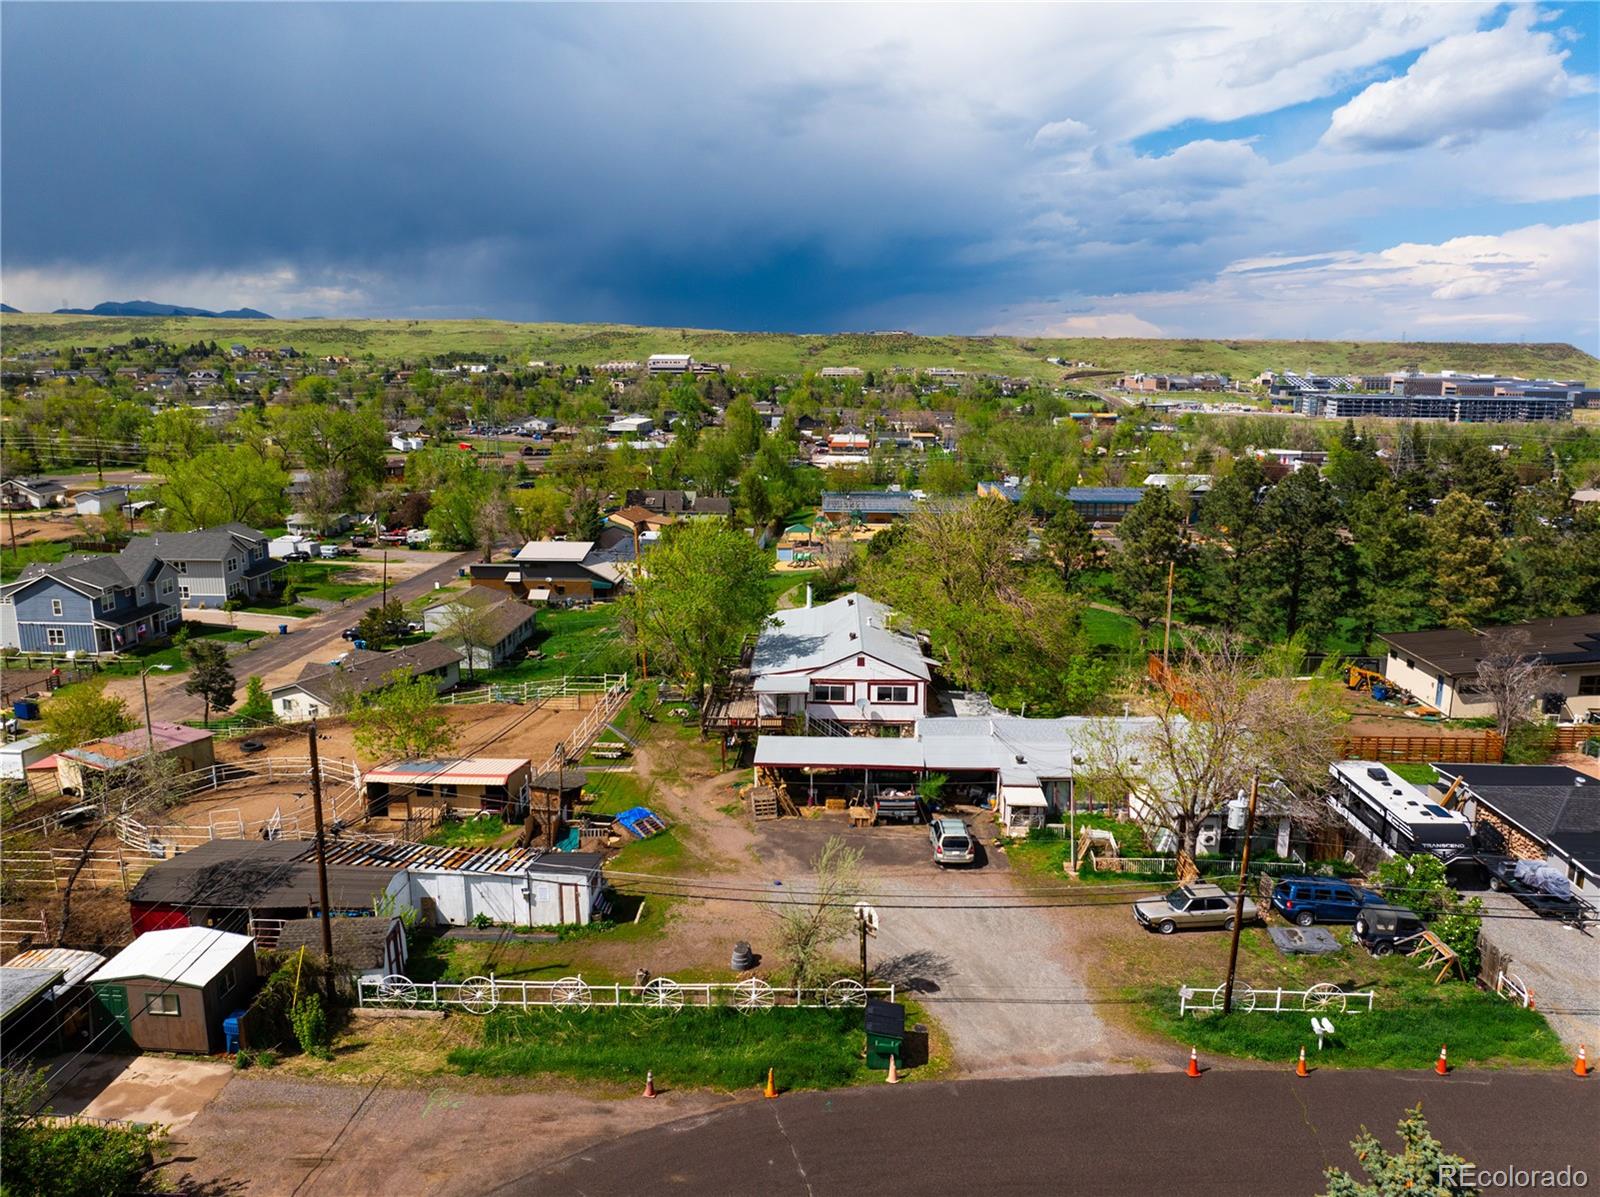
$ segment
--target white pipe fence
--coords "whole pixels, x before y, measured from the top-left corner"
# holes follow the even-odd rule
[[[1375,991],[1345,991],[1330,983],[1320,983],[1306,990],[1290,990],[1281,988],[1257,989],[1243,982],[1236,981],[1233,988],[1233,1011],[1243,1013],[1281,1013],[1294,1012],[1323,1013],[1370,1012],[1374,1009]],[[1224,1006],[1225,986],[1207,987],[1184,986],[1179,988],[1180,1018],[1191,1012],[1220,1012]]]
[[[491,703],[541,703],[561,697],[592,695],[608,695],[620,684],[626,688],[627,675],[604,675],[564,677],[552,680],[511,683],[489,682],[483,688],[456,692],[442,696],[439,702],[450,705],[471,705]]]
[[[640,983],[590,983],[577,975],[553,981],[515,981],[480,975],[461,982],[415,982],[401,975],[381,978],[364,977],[358,981],[358,1004],[370,1008],[452,1008],[483,1015],[497,1009],[529,1009],[545,1007],[585,1010],[597,1007],[641,1007],[672,1012],[686,1008],[730,1008],[746,1012],[775,1008],[864,1008],[870,997],[894,1001],[895,985],[869,987],[847,977],[819,987],[777,987],[757,977],[737,982],[678,982],[662,976]]]
[[[553,753],[539,768],[539,773],[550,773],[581,759],[600,732],[626,703],[630,694],[627,674],[623,674],[610,679],[611,683],[596,706],[591,709],[573,732],[568,735],[558,751]]]

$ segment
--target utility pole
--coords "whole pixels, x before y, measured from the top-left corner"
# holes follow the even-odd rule
[[[388,551],[386,547],[382,553],[382,584],[381,607],[386,609],[387,603],[387,577]]]
[[[857,903],[854,909],[857,918],[860,946],[860,975],[861,983],[864,987],[868,981],[867,940],[869,936],[877,934],[877,915],[875,910],[865,903]]]
[[[315,828],[315,850],[322,921],[322,936],[324,955],[327,962],[326,998],[331,1002],[334,995],[334,955],[327,875],[325,835],[322,802],[322,792],[317,742],[317,724],[313,717],[308,729],[311,782]]]
[[[1243,904],[1248,883],[1248,869],[1251,839],[1253,832],[1257,801],[1259,772],[1252,772],[1246,820],[1244,843],[1241,852],[1240,879],[1236,897],[1227,976],[1224,993],[1223,1013],[1231,1013],[1239,943],[1243,919]]]
[[[1163,671],[1167,668],[1169,661],[1170,637],[1174,582],[1175,576],[1175,561],[1169,561],[1169,573],[1167,583],[1165,618],[1165,626],[1162,657]]]

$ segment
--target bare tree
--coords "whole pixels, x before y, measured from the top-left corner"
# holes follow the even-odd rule
[[[1087,737],[1084,775],[1106,779],[1127,794],[1138,798],[1149,822],[1172,833],[1181,852],[1194,856],[1202,823],[1258,778],[1264,783],[1283,781],[1288,814],[1302,822],[1322,821],[1327,812],[1312,796],[1324,787],[1333,752],[1334,718],[1318,692],[1243,651],[1239,639],[1221,634],[1208,645],[1191,647],[1185,658],[1173,664],[1164,687],[1157,687],[1154,716],[1132,727],[1115,718],[1096,721]]]
[[[1483,651],[1471,686],[1493,704],[1497,731],[1504,740],[1519,726],[1537,721],[1536,704],[1546,695],[1560,690],[1556,671],[1540,662],[1527,633],[1511,628],[1496,628],[1482,634]]]
[[[445,619],[437,638],[448,644],[459,647],[465,659],[470,678],[475,680],[480,654],[493,667],[487,653],[498,641],[497,617],[491,609],[458,600],[447,605],[444,611]]]
[[[497,494],[487,499],[479,506],[472,519],[472,530],[475,547],[481,551],[484,563],[490,561],[496,546],[509,535],[511,528],[510,508],[503,495]]]
[[[861,849],[851,848],[839,837],[829,837],[813,864],[815,878],[805,896],[771,904],[766,911],[776,921],[779,950],[790,967],[792,985],[811,986],[822,980],[828,949],[855,926],[854,908],[861,890]]]

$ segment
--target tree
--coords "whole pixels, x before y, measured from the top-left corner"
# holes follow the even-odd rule
[[[1072,504],[1066,503],[1061,506],[1045,525],[1041,538],[1044,546],[1058,567],[1062,580],[1070,583],[1075,576],[1093,565],[1098,553],[1091,528]]]
[[[1385,477],[1373,490],[1355,499],[1350,508],[1350,527],[1354,540],[1356,582],[1363,622],[1363,642],[1369,641],[1375,631],[1410,631],[1430,623],[1433,586],[1428,524],[1422,517],[1408,510],[1400,488]]]
[[[795,890],[788,901],[774,902],[765,909],[775,922],[779,951],[789,968],[789,983],[797,987],[812,987],[830,980],[826,967],[830,947],[856,925],[854,910],[862,888],[861,849],[849,847],[841,838],[830,836],[813,862],[814,877],[802,896]]]
[[[164,1145],[165,1136],[160,1127],[132,1127],[56,1122],[45,1116],[52,1112],[46,1104],[49,1077],[45,1069],[6,1068],[0,1079],[0,1131],[6,1147],[0,1158],[0,1187],[7,1196],[28,1194],[40,1197],[97,1197],[101,1194],[151,1191],[145,1178],[150,1160]]]
[[[702,696],[723,670],[737,660],[745,638],[762,628],[772,608],[772,595],[767,582],[771,561],[749,536],[718,522],[696,520],[669,527],[647,559],[645,571],[634,579],[632,591],[624,600],[636,644],[650,654],[658,669],[672,673]]]
[[[1274,672],[1270,661],[1247,655],[1238,637],[1220,633],[1208,644],[1191,644],[1171,667],[1168,682],[1155,696],[1153,718],[1132,732],[1113,719],[1092,727],[1085,775],[1105,778],[1125,793],[1141,795],[1153,825],[1172,833],[1179,850],[1193,856],[1202,822],[1250,786],[1253,776],[1265,783],[1284,782],[1277,796],[1296,817],[1312,823],[1326,817],[1326,807],[1313,796],[1324,784],[1332,753],[1334,717],[1317,690],[1300,686],[1288,671]]]
[[[1145,631],[1165,613],[1169,569],[1182,567],[1188,555],[1188,534],[1183,512],[1170,492],[1164,487],[1149,487],[1121,522],[1118,531],[1121,548],[1112,555],[1111,566],[1116,590],[1125,608]]]
[[[42,716],[48,747],[57,752],[88,742],[131,730],[138,725],[123,699],[104,694],[105,683],[103,679],[93,679],[65,688],[45,703]]]
[[[1506,572],[1505,555],[1499,522],[1484,504],[1459,491],[1453,491],[1441,501],[1429,523],[1429,537],[1437,586],[1435,610],[1446,627],[1470,628],[1489,621],[1501,604]]]
[[[1200,554],[1207,597],[1220,624],[1231,629],[1238,626],[1246,612],[1246,587],[1261,538],[1261,493],[1266,487],[1266,477],[1257,458],[1250,456],[1239,460],[1231,471],[1219,479],[1200,505],[1199,522],[1206,539]]]
[[[245,699],[236,713],[250,724],[276,724],[278,719],[261,677],[252,675],[247,680]]]
[[[1560,684],[1555,670],[1541,663],[1526,632],[1513,628],[1495,628],[1484,633],[1482,639],[1483,652],[1471,687],[1493,703],[1497,731],[1504,741],[1516,727],[1537,721],[1537,705],[1549,694],[1560,694]]]
[[[1481,899],[1475,897],[1463,899],[1448,879],[1442,859],[1430,853],[1423,852],[1408,856],[1397,856],[1384,861],[1371,876],[1372,884],[1396,904],[1410,909],[1430,924],[1430,929],[1457,954],[1464,979],[1476,977],[1479,961],[1479,936],[1483,907]]]
[[[460,649],[465,659],[470,678],[475,679],[480,657],[490,665],[489,652],[499,639],[494,612],[488,606],[474,605],[460,599],[445,605],[443,624],[437,636],[440,640]]]
[[[1252,601],[1251,622],[1267,638],[1288,640],[1303,628],[1314,629],[1319,638],[1331,631],[1349,586],[1351,552],[1339,535],[1343,519],[1331,487],[1313,470],[1300,470],[1290,474],[1271,489],[1261,507],[1259,544],[1252,556],[1246,583]]]
[[[361,490],[378,484],[382,480],[388,439],[381,417],[375,407],[355,412],[324,402],[310,401],[272,409],[272,423],[284,447],[313,474],[328,472],[336,475],[354,489]]]
[[[182,651],[190,666],[190,674],[184,685],[185,692],[193,696],[201,697],[204,703],[204,722],[208,727],[211,708],[226,710],[234,703],[236,679],[223,644],[210,640],[195,640],[186,644]]]
[[[1397,1127],[1403,1150],[1397,1154],[1390,1151],[1364,1127],[1350,1146],[1371,1183],[1360,1183],[1343,1170],[1333,1167],[1324,1170],[1329,1186],[1323,1197],[1476,1197],[1479,1191],[1471,1180],[1477,1168],[1459,1156],[1448,1154],[1431,1134],[1420,1103],[1407,1111]]]
[[[554,486],[541,485],[530,488],[513,490],[509,495],[511,503],[510,521],[517,534],[525,540],[547,540],[564,526],[569,498]]]
[[[430,759],[447,755],[454,749],[458,736],[438,700],[437,684],[431,678],[413,676],[409,669],[399,669],[386,676],[383,688],[356,706],[351,714],[357,746],[374,761]]]
[[[193,457],[160,463],[164,478],[154,489],[156,501],[167,509],[166,524],[174,530],[192,530],[235,521],[258,527],[280,524],[289,507],[285,492],[290,478],[275,461],[262,457],[246,445],[208,447]]]
[[[399,600],[391,600],[387,603],[375,604],[364,613],[357,625],[357,634],[369,650],[382,651],[390,647],[408,623],[404,606]]]

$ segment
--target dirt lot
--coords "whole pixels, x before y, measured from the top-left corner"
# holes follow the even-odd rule
[[[233,1072],[229,1064],[206,1060],[106,1054],[85,1056],[69,1065],[68,1079],[51,1101],[57,1114],[76,1114],[134,1122],[159,1123],[176,1131],[188,1125],[223,1089]],[[53,1070],[66,1064],[65,1059],[43,1062]]]
[[[577,709],[534,708],[520,704],[480,704],[445,708],[446,715],[458,734],[457,754],[530,759],[537,765],[546,760],[557,744],[580,724],[584,711]],[[353,730],[347,718],[325,720],[318,724],[318,753],[323,757],[357,761],[363,769],[381,763],[358,752]],[[267,745],[261,756],[306,756],[308,749],[304,728],[282,728],[249,737]],[[249,762],[250,755],[243,752],[241,739],[217,741],[217,760]]]

